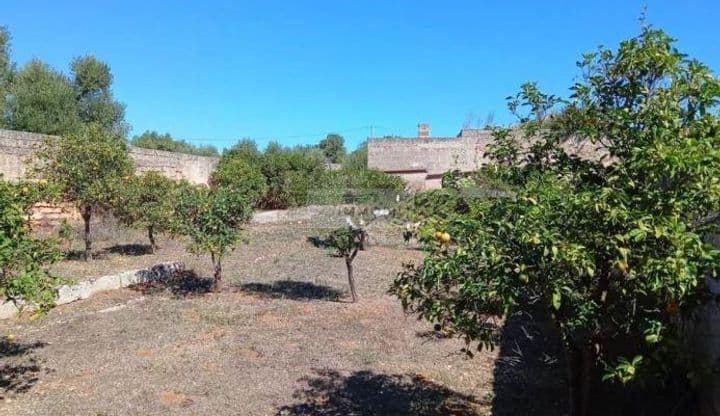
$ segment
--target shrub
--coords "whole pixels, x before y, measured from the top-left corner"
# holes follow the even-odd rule
[[[245,196],[255,204],[265,193],[267,189],[266,179],[258,168],[242,158],[223,158],[218,165],[212,175],[210,181],[213,188],[221,187],[230,188]]]
[[[21,300],[26,303],[39,307],[42,312],[54,305],[56,297],[56,288],[61,281],[47,272],[46,266],[51,263],[60,259],[60,255],[52,242],[34,239],[30,236],[26,223],[27,200],[23,194],[23,189],[0,179],[0,299],[16,302]]]

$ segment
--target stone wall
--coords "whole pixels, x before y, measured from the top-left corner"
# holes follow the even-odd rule
[[[199,184],[207,184],[219,158],[199,156],[179,153],[139,148],[130,146],[129,153],[136,165],[137,171],[141,172],[153,170],[158,171],[173,179],[185,179],[192,183]],[[28,163],[32,161],[35,147],[40,144],[44,136],[38,134],[0,129],[0,173],[6,179],[15,181],[24,177],[27,171]]]
[[[490,133],[448,138],[393,138],[371,139],[368,144],[368,167],[403,176],[424,172],[429,176],[440,175],[449,170],[456,169],[466,172],[474,171],[487,162],[484,156],[485,150],[490,138]]]

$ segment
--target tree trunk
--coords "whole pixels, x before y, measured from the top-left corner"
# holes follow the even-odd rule
[[[221,287],[222,281],[222,268],[221,261],[220,257],[215,255],[216,254],[211,254],[211,257],[213,265],[213,275],[214,281],[213,285],[215,291],[219,291]]]
[[[153,230],[153,226],[151,225],[149,226],[148,227],[148,236],[150,243],[150,253],[154,255],[156,248],[157,250],[157,245],[154,236]]]
[[[353,270],[352,261],[350,258],[346,258],[346,263],[348,276],[348,280],[352,298],[353,303],[357,302],[357,295],[353,274]]]
[[[590,346],[572,347],[569,353],[569,380],[570,408],[571,416],[587,416],[590,402],[590,395],[592,379],[592,372],[594,364],[594,355]]]
[[[83,205],[81,208],[81,214],[84,224],[84,237],[85,247],[84,258],[86,262],[92,260],[91,249],[92,251],[92,244],[90,234],[90,223],[91,219],[92,209],[90,205]]]

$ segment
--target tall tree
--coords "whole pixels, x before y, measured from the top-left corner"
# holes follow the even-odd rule
[[[79,124],[78,109],[74,89],[69,79],[62,74],[54,70],[40,60],[34,59],[27,63],[13,78],[7,99],[6,122],[7,127],[13,129],[48,134],[61,135],[77,131]]]
[[[11,37],[9,32],[6,27],[0,25],[0,126],[5,126],[5,112],[7,97],[9,93],[10,85],[14,70],[14,66],[11,60],[10,54],[11,48]]]
[[[321,140],[318,146],[323,153],[326,159],[327,160],[332,163],[339,163],[345,155],[346,151],[344,143],[344,138],[338,134],[332,133],[327,135],[325,139]]]
[[[111,89],[113,78],[109,65],[90,55],[75,58],[70,65],[73,77],[73,86],[75,90],[79,118],[84,124],[93,123],[99,125],[115,134],[125,137],[129,128],[124,119],[125,110],[124,105],[115,100]]]

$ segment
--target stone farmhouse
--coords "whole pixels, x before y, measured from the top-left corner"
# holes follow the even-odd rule
[[[472,129],[464,128],[454,137],[431,137],[430,132],[430,125],[422,123],[418,125],[418,136],[411,138],[396,137],[388,138],[369,138],[368,143],[368,167],[380,170],[390,174],[398,175],[405,180],[413,190],[424,190],[440,188],[443,173],[455,169],[465,172],[471,172],[476,170],[488,161],[484,156],[486,147],[491,139],[491,131],[484,129]]]
[[[487,146],[492,140],[492,131],[487,129],[464,128],[454,137],[431,137],[430,126],[422,122],[418,127],[417,137],[368,138],[368,167],[399,176],[405,180],[411,189],[418,191],[441,188],[442,174],[453,169],[466,173],[475,171],[489,161],[485,156]],[[568,153],[577,157],[597,160],[607,153],[603,150],[587,141],[569,141],[562,145]]]

